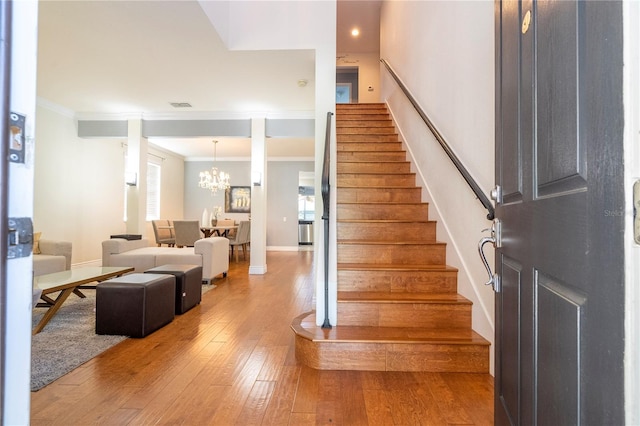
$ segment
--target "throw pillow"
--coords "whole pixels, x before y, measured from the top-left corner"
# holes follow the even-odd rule
[[[36,232],[38,233],[34,233],[33,242],[33,254],[41,254],[41,251],[39,245],[39,241],[41,236],[41,232]]]

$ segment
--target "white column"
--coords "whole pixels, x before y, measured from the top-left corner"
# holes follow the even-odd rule
[[[136,186],[127,186],[127,215],[126,232],[132,234],[146,234],[146,217],[147,185],[146,180],[148,143],[147,139],[142,136],[142,119],[128,119],[127,163],[124,174],[131,175],[135,174],[137,182]]]
[[[266,254],[266,197],[267,185],[266,172],[267,168],[266,155],[266,119],[262,117],[260,118],[252,118],[251,149],[251,174],[252,178],[251,203],[251,249],[249,274],[263,274],[267,273]],[[254,180],[261,180],[260,185],[255,185]]]

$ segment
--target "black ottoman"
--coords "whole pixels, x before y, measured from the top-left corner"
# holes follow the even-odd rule
[[[145,273],[158,274],[169,274],[174,275],[176,279],[175,306],[175,314],[181,314],[189,310],[201,302],[202,288],[202,267],[195,265],[167,264],[147,270]]]
[[[96,334],[123,335],[134,337],[144,337],[174,320],[175,290],[175,276],[167,274],[161,275],[134,273],[120,277],[111,279],[99,283],[96,287]]]

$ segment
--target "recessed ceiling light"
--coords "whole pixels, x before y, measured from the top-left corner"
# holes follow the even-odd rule
[[[186,102],[170,102],[170,105],[174,107],[175,108],[191,108],[192,106],[190,103]]]
[[[353,30],[352,28],[351,34],[352,36],[357,37],[359,34],[359,29],[355,28]]]

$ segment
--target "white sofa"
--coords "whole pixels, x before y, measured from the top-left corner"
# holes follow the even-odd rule
[[[72,242],[40,239],[38,243],[40,253],[33,255],[33,275],[38,276],[50,273],[59,272],[70,269],[71,265],[72,249]]]
[[[150,246],[148,239],[130,240],[116,238],[108,240],[102,242],[102,266],[130,266],[135,268],[135,272],[143,272],[151,268],[167,264],[187,264],[203,266],[203,281],[209,283],[219,274],[226,276],[229,268],[229,242],[227,238],[221,237],[210,237],[196,241],[194,247],[187,247],[183,248]]]

